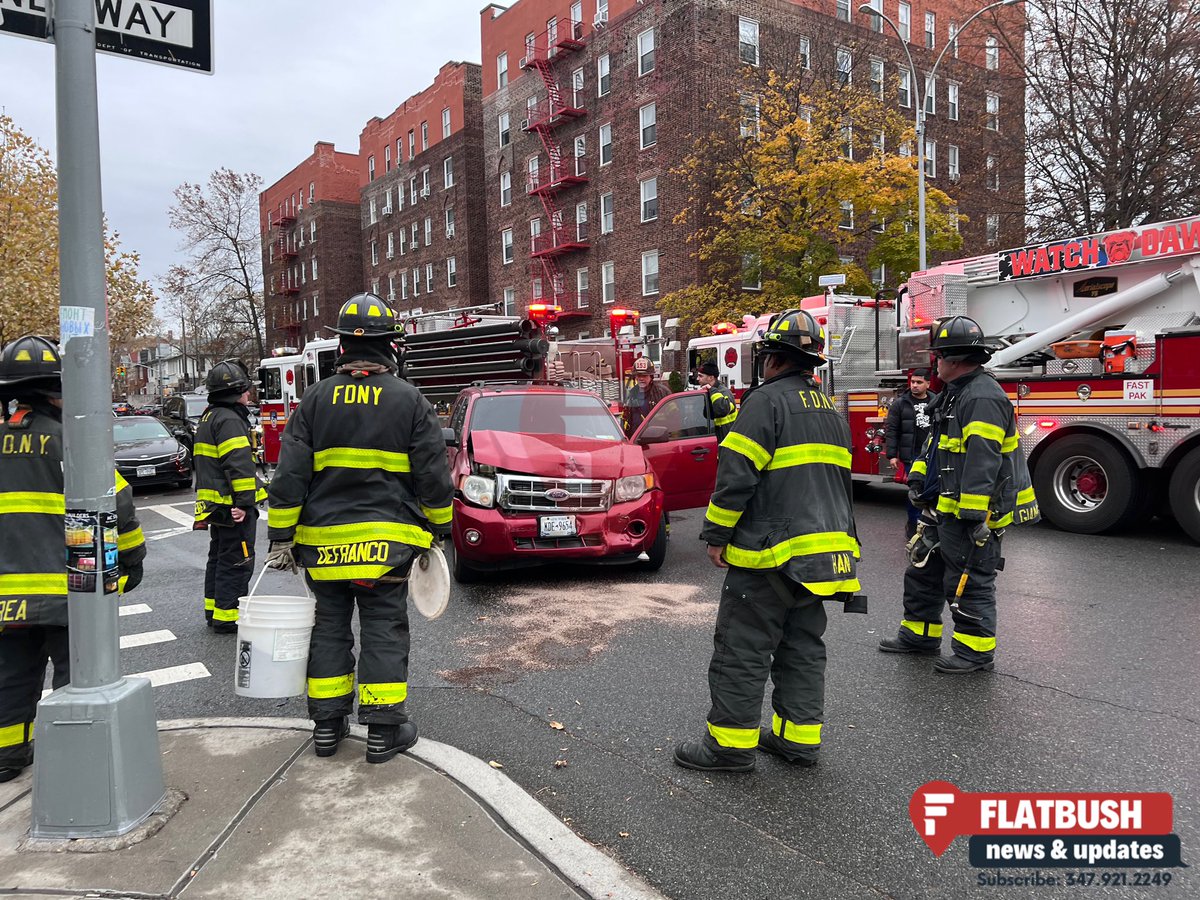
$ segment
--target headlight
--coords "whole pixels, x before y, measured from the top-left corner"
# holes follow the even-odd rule
[[[640,498],[650,489],[654,487],[654,479],[652,474],[648,473],[643,475],[630,476],[617,479],[615,487],[615,498],[617,502],[623,502],[636,500]]]
[[[466,475],[461,484],[461,490],[465,499],[477,505],[484,507],[492,507],[495,499],[495,479],[474,475]]]

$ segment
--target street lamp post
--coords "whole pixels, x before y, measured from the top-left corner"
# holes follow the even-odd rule
[[[918,74],[908,46],[909,41],[904,38],[897,25],[888,15],[864,2],[858,8],[859,12],[878,17],[889,25],[900,41],[907,59],[915,108],[915,125],[918,161],[918,212],[919,270],[924,271],[927,267],[925,160],[925,124],[928,88],[935,80],[937,71],[944,56],[966,28],[982,14],[997,7],[1014,5],[1022,0],[998,0],[981,8],[971,15],[956,32],[953,40],[947,41],[928,73],[924,91],[920,88]]]

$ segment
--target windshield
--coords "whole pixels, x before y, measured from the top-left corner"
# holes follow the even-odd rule
[[[472,406],[470,430],[487,430],[512,433],[537,434],[549,434],[608,441],[622,441],[623,435],[612,416],[599,398],[585,395],[548,393],[528,393],[521,394],[481,397]]]
[[[149,440],[168,440],[172,437],[163,424],[153,418],[119,420],[114,422],[114,443],[125,443]]]

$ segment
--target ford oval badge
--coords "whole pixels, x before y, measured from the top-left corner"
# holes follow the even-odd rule
[[[569,499],[571,495],[569,491],[562,488],[555,487],[544,491],[544,497],[549,500],[556,502],[560,502]]]

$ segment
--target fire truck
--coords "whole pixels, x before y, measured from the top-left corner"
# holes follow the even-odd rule
[[[853,468],[858,477],[893,478],[882,442],[887,407],[911,369],[929,365],[929,327],[942,316],[967,315],[978,321],[997,350],[988,365],[1014,404],[1023,452],[1027,455],[1043,516],[1063,530],[1099,534],[1135,524],[1155,513],[1170,513],[1193,540],[1200,541],[1200,216],[1041,243],[954,261],[914,274],[895,296],[860,297],[831,294],[806,298],[801,303],[827,328],[830,364],[822,374],[824,385],[848,417],[854,440]],[[694,366],[706,352],[714,355],[735,392],[751,384],[754,368],[741,362],[767,316],[689,343],[689,363]]]

